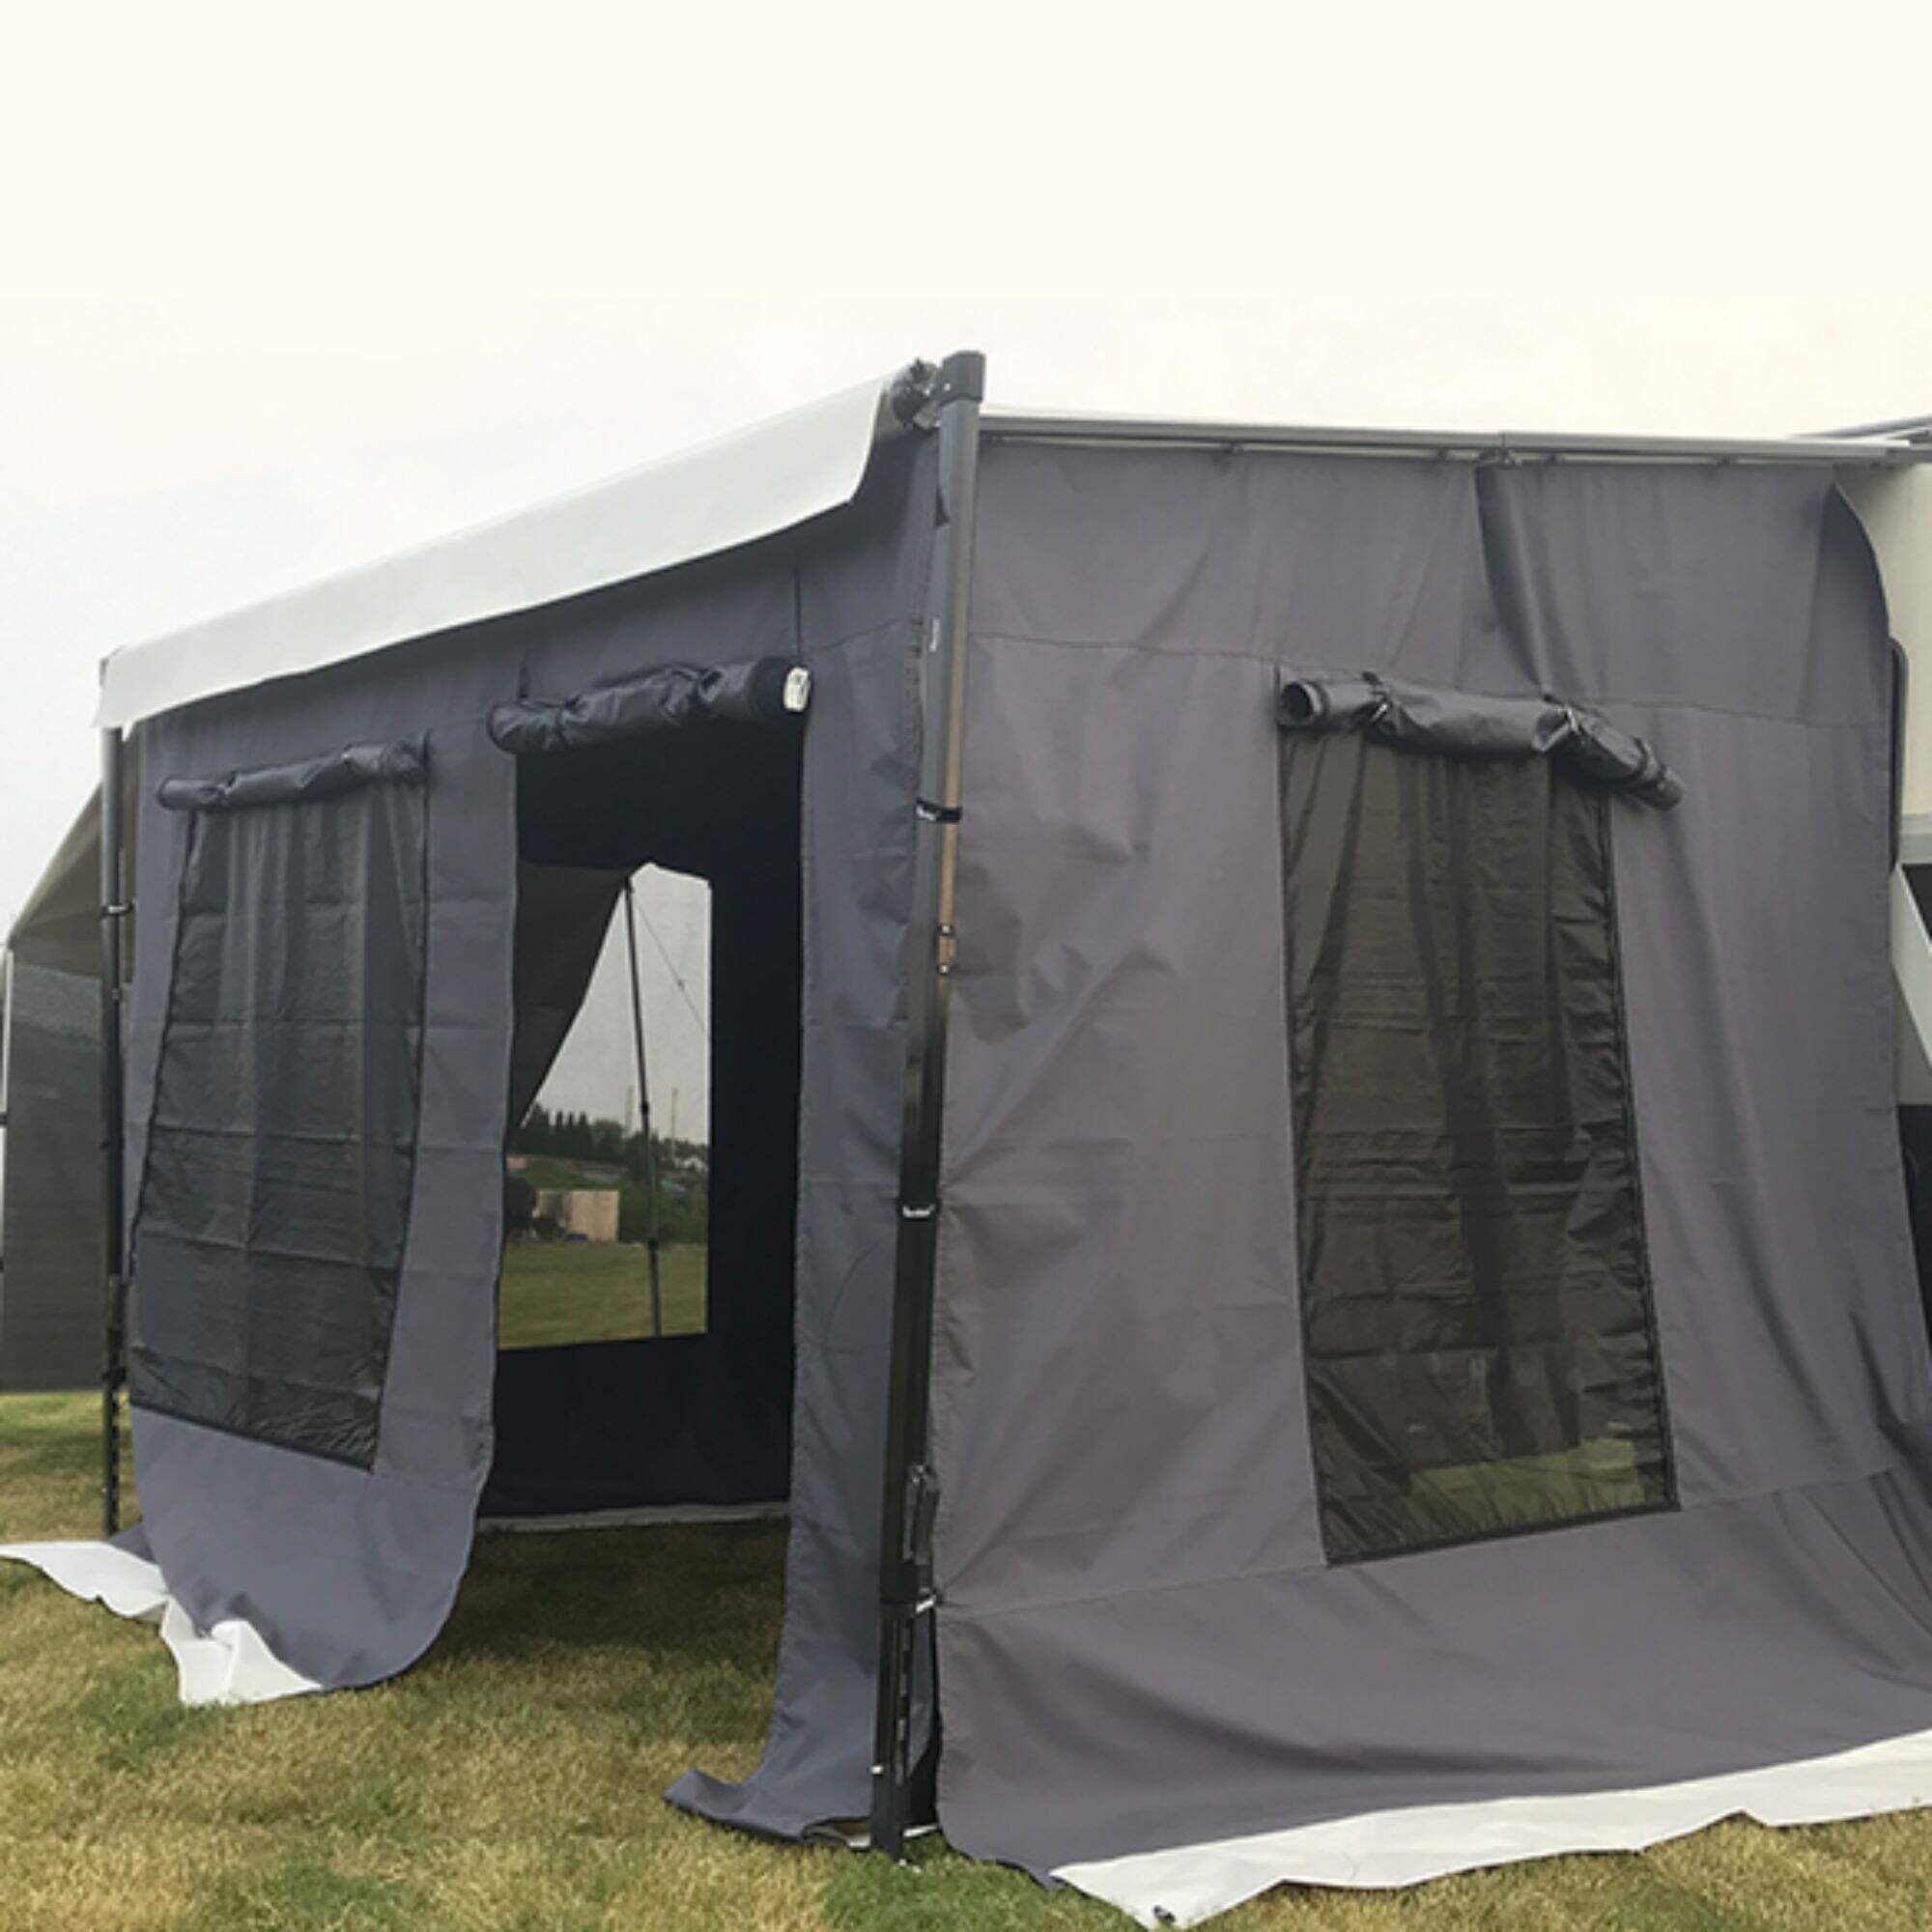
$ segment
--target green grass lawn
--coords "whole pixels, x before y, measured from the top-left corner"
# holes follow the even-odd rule
[[[570,1189],[583,1187],[607,1187],[614,1184],[623,1170],[603,1164],[581,1164],[554,1156],[536,1155],[526,1157],[523,1168],[519,1171],[523,1179],[535,1189]]]
[[[911,1869],[840,1851],[763,1843],[674,1813],[658,1795],[687,1766],[741,1776],[760,1751],[781,1607],[781,1526],[731,1524],[482,1538],[446,1634],[417,1670],[372,1690],[243,1710],[182,1710],[169,1659],[154,1633],[74,1602],[25,1570],[0,1564],[0,1926],[11,1932],[1015,1932],[1127,1926],[1109,1909],[927,1846]],[[1441,1881],[1401,1895],[1279,1891],[1218,1921],[1229,1932],[1910,1932],[1932,1923],[1932,1815],[1781,1833],[1731,1823],[1645,1855],[1569,1859]],[[96,1512],[96,1409],[86,1397],[0,1397],[0,1540],[92,1534]]]
[[[653,1333],[647,1252],[639,1245],[585,1242],[513,1240],[506,1246],[499,1302],[499,1347],[513,1349],[643,1338]],[[677,1245],[660,1250],[664,1335],[702,1334],[706,1320],[706,1250],[698,1245]]]

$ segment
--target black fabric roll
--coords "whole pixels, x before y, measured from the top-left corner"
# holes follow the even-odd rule
[[[1524,699],[1488,696],[1363,674],[1291,673],[1283,677],[1276,698],[1276,722],[1289,732],[1359,731],[1374,741],[1414,751],[1465,759],[1553,757],[1575,781],[1619,792],[1660,810],[1673,809],[1683,798],[1683,785],[1644,741],[1583,708],[1551,696]]]
[[[632,680],[591,688],[566,699],[523,698],[497,706],[491,714],[490,733],[499,748],[518,755],[543,755],[709,722],[766,724],[779,722],[803,709],[809,694],[809,672],[788,659],[766,657],[723,667],[701,668],[680,665],[661,667]]]
[[[1561,761],[1574,779],[1621,792],[1662,810],[1674,808],[1683,798],[1683,784],[1641,738],[1626,732],[1591,713],[1575,713],[1575,728],[1560,747]]]
[[[294,763],[240,771],[218,776],[164,779],[156,789],[157,802],[166,810],[222,811],[334,798],[375,782],[422,784],[429,774],[425,740],[414,738],[383,744],[351,745],[334,753]]]

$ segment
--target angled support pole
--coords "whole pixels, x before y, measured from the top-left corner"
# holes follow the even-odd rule
[[[100,733],[100,1114],[104,1268],[103,1345],[101,1387],[102,1535],[111,1538],[120,1528],[121,1400],[126,1379],[125,1166],[125,1096],[122,1015],[124,928],[129,906],[126,888],[122,731],[110,727]]]
[[[907,944],[907,1041],[880,1555],[880,1621],[874,1747],[871,1765],[870,1844],[896,1860],[903,1857],[908,1829],[918,1823],[912,1710],[916,1654],[923,1622],[933,1608],[930,1538],[937,1494],[927,1450],[948,1004],[954,948],[954,895],[960,816],[964,691],[984,375],[984,356],[965,351],[936,368],[916,363],[895,386],[893,401],[902,425],[938,434],[938,525],[922,676],[923,743],[915,815],[915,863]]]

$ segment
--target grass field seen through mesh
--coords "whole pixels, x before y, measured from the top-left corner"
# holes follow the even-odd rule
[[[645,1338],[654,1333],[647,1249],[639,1244],[513,1239],[505,1248],[499,1301],[499,1347],[513,1349]],[[664,1336],[703,1333],[706,1321],[706,1249],[696,1245],[668,1245],[661,1250],[660,1290]]]

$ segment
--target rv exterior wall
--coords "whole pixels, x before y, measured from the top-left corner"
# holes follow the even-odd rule
[[[1932,468],[1917,466],[1904,469],[1842,471],[1839,483],[1865,526],[1877,554],[1889,608],[1892,634],[1906,653],[1909,666],[1903,808],[1907,817],[1932,812]]]
[[[1891,633],[1905,653],[1908,667],[1901,808],[1908,826],[1932,810],[1932,471],[1921,466],[1907,469],[1844,471],[1839,484],[1861,519],[1876,553],[1887,598]],[[1932,939],[1902,876],[1893,880],[1891,915],[1897,1094],[1903,1105],[1932,1105]],[[1906,865],[1918,863],[1917,847],[1925,841],[1907,836],[1899,854]]]

